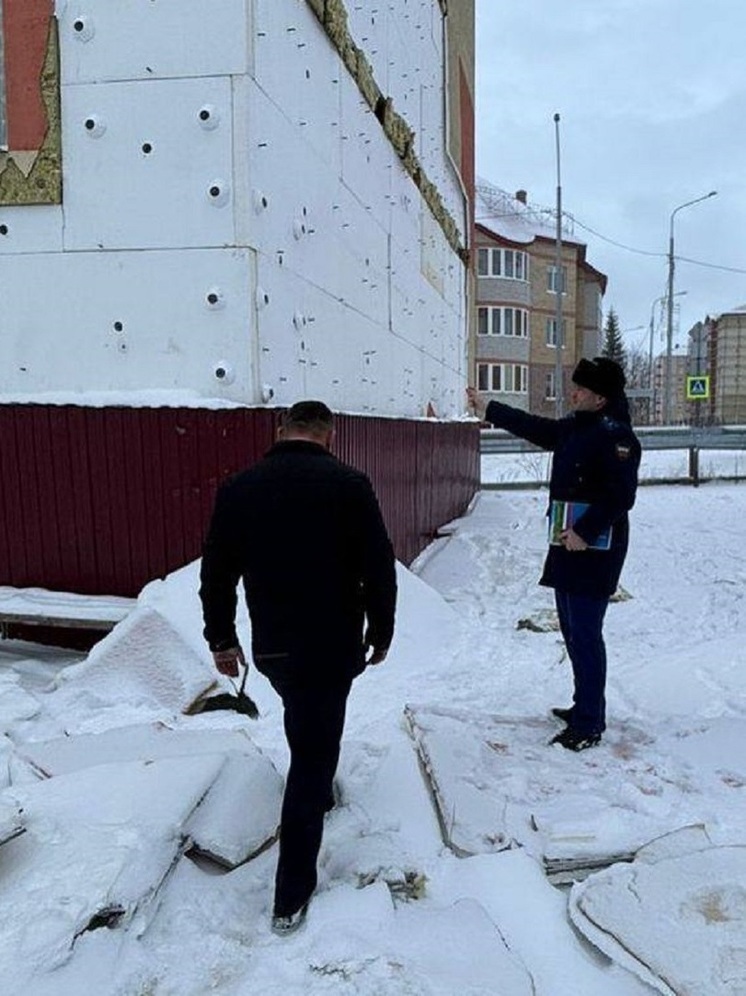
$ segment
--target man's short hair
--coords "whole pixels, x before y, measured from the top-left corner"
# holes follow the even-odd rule
[[[293,429],[312,434],[324,434],[333,428],[334,420],[333,413],[323,402],[312,400],[307,400],[296,403],[281,416],[281,425],[283,429]]]

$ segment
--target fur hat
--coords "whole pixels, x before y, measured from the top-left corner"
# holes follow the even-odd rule
[[[586,388],[603,397],[609,399],[617,398],[623,395],[626,379],[622,367],[614,360],[604,357],[596,357],[590,360],[584,358],[579,361],[572,375],[572,381],[579,386]]]

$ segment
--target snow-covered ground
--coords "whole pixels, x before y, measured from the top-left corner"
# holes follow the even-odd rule
[[[189,717],[180,711],[212,678],[200,631],[195,564],[144,591],[138,607],[81,665],[32,645],[0,644],[0,838],[27,829],[0,847],[0,989],[6,996],[161,996],[329,994],[453,996],[637,996],[652,993],[746,994],[746,672],[742,663],[746,623],[744,533],[746,484],[641,488],[632,517],[632,545],[622,584],[631,597],[610,605],[606,629],[609,652],[609,728],[600,748],[575,755],[547,744],[556,729],[547,709],[569,701],[569,667],[552,621],[552,594],[536,585],[544,550],[546,492],[485,492],[448,538],[437,541],[410,571],[401,569],[397,636],[386,663],[365,673],[353,687],[339,773],[341,804],[328,818],[320,862],[320,885],[302,930],[279,940],[268,930],[276,845],[229,871],[182,854],[184,836],[210,842],[203,850],[251,851],[273,832],[278,798],[273,766],[282,774],[287,761],[278,700],[264,679],[252,670],[248,686],[262,713],[259,721],[213,712]],[[584,882],[561,885],[576,865]],[[254,842],[240,841],[244,817]]]

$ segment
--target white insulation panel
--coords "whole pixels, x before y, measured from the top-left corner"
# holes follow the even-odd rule
[[[0,336],[0,391],[7,392],[107,391],[190,388],[207,397],[246,398],[255,390],[249,362],[250,308],[252,293],[251,251],[226,249],[153,252],[69,253],[6,256],[3,262],[4,281],[0,291],[0,311],[14,316],[14,336]],[[228,377],[216,377],[218,365],[228,366]]]
[[[62,76],[63,84],[240,74],[248,71],[250,27],[247,18],[247,0],[210,0],[209,5],[192,0],[114,0],[57,0],[61,48]]]
[[[66,90],[62,116],[64,143],[63,195],[66,249],[196,247],[234,243],[233,192],[232,105],[230,81],[226,78],[200,78],[76,86]]]

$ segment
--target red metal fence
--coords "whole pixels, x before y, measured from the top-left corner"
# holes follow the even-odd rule
[[[106,408],[48,405],[0,404],[0,584],[94,594],[135,595],[144,584],[198,557],[217,485],[225,477],[249,465],[273,443],[278,411],[264,409]],[[438,526],[462,513],[479,485],[479,434],[475,423],[444,423],[339,415],[336,452],[341,459],[369,473],[376,489],[399,559],[408,564],[429,543]]]

